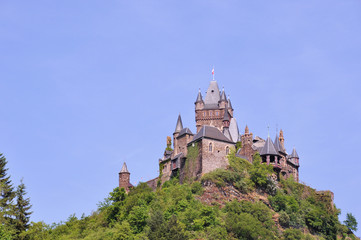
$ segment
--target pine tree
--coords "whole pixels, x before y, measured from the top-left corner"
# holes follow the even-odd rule
[[[32,206],[30,203],[30,198],[24,198],[27,193],[25,190],[26,188],[22,180],[21,179],[21,183],[17,188],[16,194],[17,200],[15,211],[16,223],[16,228],[18,232],[22,232],[28,229],[29,225],[29,219],[32,212],[29,211]]]
[[[7,170],[6,166],[7,162],[5,157],[4,157],[2,153],[0,153],[0,224],[11,225],[12,225],[13,222],[14,210],[13,200],[15,196],[14,189],[11,182],[10,178],[11,177],[7,175]]]

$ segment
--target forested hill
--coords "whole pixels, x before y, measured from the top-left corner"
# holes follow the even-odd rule
[[[79,219],[74,216],[70,216],[67,221],[51,226],[45,224],[41,222],[31,224],[27,231],[24,231],[15,238],[20,239],[148,239],[152,240],[185,239],[358,239],[351,233],[358,226],[351,213],[345,226],[338,221],[339,210],[333,205],[331,192],[319,192],[307,186],[295,182],[290,178],[286,180],[275,181],[272,167],[261,164],[259,155],[255,156],[254,165],[231,154],[229,158],[230,165],[227,170],[219,169],[203,176],[201,180],[180,184],[177,178],[170,180],[154,191],[144,183],[140,183],[127,194],[124,189],[115,188],[104,201],[98,205],[98,209],[89,216],[83,216]]]

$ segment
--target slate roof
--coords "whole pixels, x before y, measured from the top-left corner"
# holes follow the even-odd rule
[[[129,173],[129,171],[128,171],[126,163],[124,162],[121,171],[120,169],[120,173]]]
[[[237,123],[235,118],[231,118],[230,123],[229,129],[231,137],[233,142],[237,142],[238,141],[240,137],[239,135],[239,131]]]
[[[205,104],[203,109],[209,110],[218,109],[219,109],[219,107],[218,103],[216,104]]]
[[[274,143],[274,146],[277,152],[281,152],[281,147],[278,135],[277,133],[276,135]]]
[[[224,136],[225,136],[230,140],[233,142],[229,129],[229,128],[224,127],[223,130],[223,132]]]
[[[220,97],[220,101],[227,101],[227,99],[224,89],[223,89]]]
[[[204,125],[197,134],[196,134],[191,142],[193,142],[201,139],[204,138],[212,139],[225,142],[232,143],[234,143],[226,137],[218,128],[206,125]]]
[[[228,108],[226,105],[225,112],[224,116],[223,121],[230,121],[231,119],[231,117],[228,110]]]
[[[175,130],[175,134],[176,133],[180,132],[183,128],[183,126],[180,114],[179,114]]]
[[[299,158],[299,157],[297,153],[295,148],[294,147],[291,155],[291,158]]]
[[[269,136],[268,137],[264,145],[260,152],[260,155],[279,155],[275,148],[273,143]]]
[[[178,138],[186,134],[194,135],[189,128],[183,128],[179,133],[178,137],[176,138]]]
[[[215,81],[211,81],[206,94],[204,101],[205,104],[217,104],[217,107],[220,99],[220,93],[217,82]]]
[[[203,101],[201,91],[199,90],[196,101],[195,103],[200,102],[202,102]]]
[[[233,109],[233,108],[229,97],[228,99],[228,107],[229,109]]]

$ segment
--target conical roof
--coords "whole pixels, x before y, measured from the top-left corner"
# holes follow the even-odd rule
[[[230,121],[231,117],[228,111],[228,107],[226,105],[224,116],[223,121]]]
[[[281,146],[278,135],[277,133],[276,135],[274,143],[274,146],[277,152],[281,152],[282,151]]]
[[[224,89],[223,89],[221,94],[220,97],[220,101],[227,101],[227,99]]]
[[[268,137],[263,147],[260,152],[260,155],[279,155],[275,148],[275,147],[272,141],[269,136]]]
[[[233,109],[230,98],[228,98],[228,107],[229,109]]]
[[[204,101],[205,104],[213,105],[214,104],[218,104],[218,103],[220,99],[220,93],[217,82],[215,81],[211,81],[206,94]]]
[[[299,158],[299,157],[297,153],[295,148],[294,147],[291,155],[291,158]]]
[[[196,101],[195,103],[200,102],[202,102],[203,101],[202,96],[200,89],[199,90]]]
[[[126,163],[124,162],[121,171],[120,169],[120,173],[129,173],[129,171],[128,171]]]
[[[182,120],[181,119],[181,115],[179,114],[175,130],[174,134],[175,133],[179,133],[183,128]]]

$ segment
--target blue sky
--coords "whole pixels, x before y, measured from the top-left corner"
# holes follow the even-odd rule
[[[359,159],[361,112],[361,2],[356,0],[336,1],[230,1],[198,1],[0,1],[0,86],[1,92],[0,151],[6,155],[13,182],[17,185],[23,177],[33,205],[32,221],[59,222],[75,212],[79,216],[83,213],[90,214],[96,206],[117,184],[117,175],[123,162],[127,162],[133,184],[150,179],[157,176],[157,163],[165,148],[166,138],[173,133],[178,114],[182,115],[184,125],[195,131],[194,103],[199,87],[204,95],[211,78],[211,67],[215,65],[215,77],[220,87],[224,86],[232,101],[239,127],[243,132],[246,123],[255,136],[267,137],[267,125],[274,139],[276,125],[284,131],[286,148],[290,152],[295,145],[300,157],[300,180],[315,188],[334,191],[336,206],[342,210],[341,221],[348,211],[353,213],[361,225],[361,164]]]

